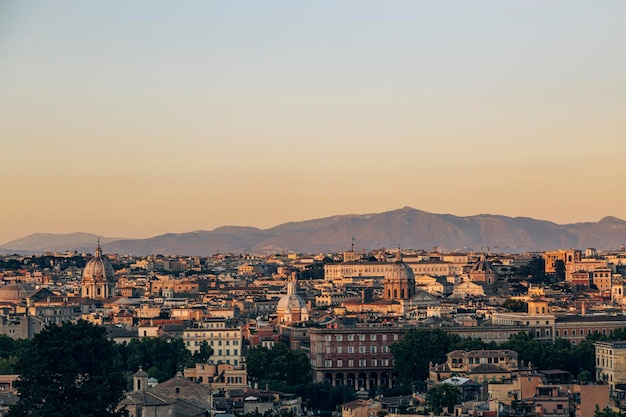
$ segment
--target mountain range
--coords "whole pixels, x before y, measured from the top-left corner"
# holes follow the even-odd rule
[[[430,250],[435,247],[443,251],[490,250],[494,252],[518,253],[566,248],[595,248],[601,250],[616,250],[626,243],[626,221],[613,217],[606,217],[597,222],[589,222],[559,225],[553,222],[527,218],[485,214],[463,217],[446,214],[434,214],[407,207],[382,213],[341,215],[305,221],[285,223],[268,229],[236,226],[223,226],[210,231],[197,231],[176,234],[170,233],[143,239],[133,239],[102,237],[87,233],[57,234],[38,233],[0,245],[0,251],[5,254],[20,253],[39,253],[47,251],[63,251],[93,252],[99,238],[105,253],[140,255],[158,254],[169,255],[175,254],[208,256],[217,252],[226,253],[275,253],[289,251],[316,253],[348,250],[354,237],[356,248],[366,250],[398,247]]]

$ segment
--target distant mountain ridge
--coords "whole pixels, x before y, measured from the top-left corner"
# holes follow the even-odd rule
[[[391,248],[399,247],[431,250],[434,246],[446,251],[470,251],[488,247],[495,252],[517,253],[565,248],[584,248],[592,247],[602,250],[617,249],[626,243],[626,221],[609,216],[599,221],[561,225],[552,222],[523,217],[511,217],[487,214],[463,217],[446,214],[434,214],[407,207],[400,209],[381,213],[356,215],[352,214],[335,216],[298,222],[289,222],[267,229],[260,229],[253,227],[229,226],[219,227],[211,231],[198,231],[176,234],[170,233],[145,239],[100,238],[105,253],[140,255],[158,254],[169,255],[173,254],[206,256],[219,252],[248,252],[257,253],[276,252],[289,250],[312,253],[347,250],[354,236],[357,248],[368,250],[384,247]],[[35,234],[1,245],[0,250],[5,253],[24,252],[34,253],[71,250],[93,252],[98,236],[86,233],[66,234]]]

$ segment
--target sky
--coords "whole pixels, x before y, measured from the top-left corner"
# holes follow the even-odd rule
[[[626,4],[621,0],[595,2],[571,0],[537,1],[275,1],[95,2],[52,0],[32,2],[0,1],[0,244],[37,232],[59,233],[88,232],[109,237],[149,237],[163,233],[213,229],[226,224],[267,228],[283,223],[344,214],[378,213],[408,206],[425,211],[463,216],[487,213],[551,220],[559,224],[594,221],[610,215],[626,220]]]

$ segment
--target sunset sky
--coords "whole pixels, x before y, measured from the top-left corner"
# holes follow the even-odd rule
[[[262,227],[340,214],[381,212],[408,206],[430,212],[464,216],[484,213],[531,217],[562,223],[596,221],[609,214],[626,220],[626,1],[610,1],[203,1],[168,2],[162,1],[44,1],[0,1],[0,244],[37,232],[69,233],[79,231],[114,237],[141,237],[234,225]]]

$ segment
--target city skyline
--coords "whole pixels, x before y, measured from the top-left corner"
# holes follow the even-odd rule
[[[626,59],[624,55],[626,6],[623,2],[493,2],[396,2],[384,6],[376,2],[248,3],[189,2],[182,5],[142,2],[120,5],[66,1],[31,4],[11,1],[0,4],[0,173],[3,180],[0,244],[37,232],[63,233],[80,232],[137,238],[233,225],[267,228],[283,223],[344,214],[378,213],[408,206],[428,212],[464,216],[484,213],[537,218],[560,224],[597,221],[608,215],[626,219],[626,194],[620,191],[626,147]]]

